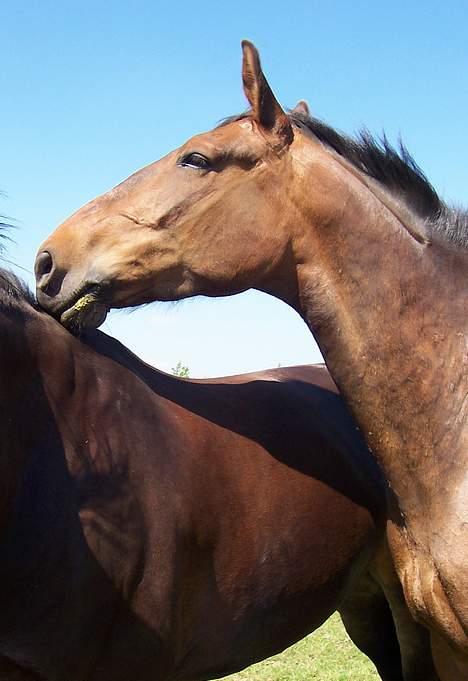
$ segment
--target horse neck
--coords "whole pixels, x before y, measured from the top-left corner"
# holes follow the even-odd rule
[[[63,485],[63,465],[61,459],[62,446],[56,418],[51,406],[51,398],[59,405],[70,390],[71,363],[73,359],[66,342],[67,333],[58,326],[56,322],[46,315],[37,312],[27,304],[20,304],[9,307],[0,305],[0,415],[0,528],[9,521],[13,501],[21,487],[21,483],[31,466],[47,471],[49,489],[56,485]],[[52,479],[60,469],[60,481]]]
[[[318,155],[300,153],[300,169],[296,195],[291,195],[290,205],[301,205],[302,223],[295,218],[293,243],[297,261],[298,309],[315,335],[331,372],[387,476],[401,511],[407,514],[422,506],[438,486],[441,474],[462,475],[465,465],[461,462],[463,413],[466,408],[466,353],[463,327],[466,323],[466,296],[460,294],[466,286],[466,265],[456,253],[437,245],[428,246],[417,241],[398,219],[398,203],[391,211],[391,196],[385,204],[328,152],[322,149]],[[329,204],[324,211],[318,204],[312,181],[303,168],[308,162],[315,164],[319,192]],[[323,170],[327,164],[334,164],[327,178]],[[445,456],[459,451],[459,458]]]
[[[33,359],[26,336],[26,319],[21,309],[0,306],[0,365],[1,369],[0,392],[0,530],[6,521],[26,459],[26,453],[33,435],[33,417],[35,407],[33,397],[35,390],[35,369]]]

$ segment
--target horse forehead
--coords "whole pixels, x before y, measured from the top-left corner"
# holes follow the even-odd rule
[[[203,142],[210,143],[221,148],[233,145],[243,140],[248,140],[253,141],[254,137],[253,134],[254,129],[251,120],[242,120],[229,123],[213,129],[207,132],[201,133],[193,137],[189,142]]]

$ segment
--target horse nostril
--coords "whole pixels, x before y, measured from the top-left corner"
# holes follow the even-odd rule
[[[49,252],[43,251],[37,256],[35,264],[35,273],[37,285],[39,289],[44,291],[49,283],[53,272],[54,266],[53,258]]]

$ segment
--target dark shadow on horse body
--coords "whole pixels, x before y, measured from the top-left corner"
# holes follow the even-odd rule
[[[375,518],[383,512],[384,501],[381,492],[384,481],[380,470],[364,445],[362,436],[343,403],[336,387],[324,365],[293,367],[219,379],[187,380],[181,381],[168,374],[156,370],[141,360],[118,341],[102,333],[88,331],[82,337],[84,342],[136,374],[158,395],[217,425],[257,442],[279,461],[332,487],[355,503],[368,509]],[[311,456],[311,450],[317,447],[324,450],[330,447],[339,454],[333,457]],[[311,449],[302,442],[305,437],[311,438]],[[257,405],[254,412],[251,408],[251,403]],[[309,410],[305,421],[304,408]],[[343,475],[343,466],[350,470]]]
[[[0,356],[2,360],[1,403],[1,445],[3,502],[8,501],[2,508],[0,542],[0,679],[12,680],[92,678],[92,667],[105,649],[114,621],[124,615],[126,626],[125,661],[132,666],[137,678],[141,677],[140,666],[149,662],[148,651],[152,651],[153,664],[163,669],[164,660],[163,647],[157,633],[131,612],[121,594],[99,561],[99,553],[91,550],[84,529],[81,494],[88,485],[70,472],[69,444],[64,442],[49,404],[46,389],[48,381],[57,377],[42,375],[40,366],[35,366],[26,325],[26,317],[20,309],[6,315],[1,309]],[[119,483],[109,471],[104,488],[101,482],[100,495],[104,501],[108,491],[118,492]],[[85,458],[79,457],[83,467],[88,467]],[[114,650],[117,665],[120,651]]]

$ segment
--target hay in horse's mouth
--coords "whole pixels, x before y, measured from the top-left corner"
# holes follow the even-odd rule
[[[92,284],[85,287],[79,293],[75,303],[60,314],[60,320],[61,324],[71,331],[75,332],[85,328],[98,328],[105,320],[107,315],[108,309],[107,305],[102,301],[100,285]]]

